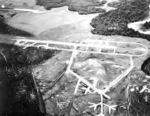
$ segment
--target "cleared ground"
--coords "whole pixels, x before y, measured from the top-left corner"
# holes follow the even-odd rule
[[[77,26],[79,30],[81,30],[86,31],[87,29],[90,33],[90,22],[92,19],[93,18],[99,14],[85,15],[80,15],[76,12],[74,12],[68,11],[68,8],[66,7],[62,7],[60,8],[56,8],[46,12],[38,14],[28,13],[22,13],[18,14],[9,20],[8,19],[8,24],[19,29],[26,30],[24,31],[30,32],[36,35],[39,35],[41,33],[51,29],[54,29],[62,27],[63,27],[65,24],[67,29],[70,26],[78,25]],[[76,29],[72,29],[70,31],[74,30]]]

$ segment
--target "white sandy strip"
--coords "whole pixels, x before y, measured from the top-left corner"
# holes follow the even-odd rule
[[[149,35],[150,34],[150,30],[146,30],[146,31],[141,30],[142,25],[146,22],[150,22],[150,14],[149,12],[149,16],[145,19],[143,21],[133,22],[135,23],[130,23],[128,24],[128,28],[134,29],[134,30],[139,32],[143,34]],[[149,7],[150,7],[150,6],[149,5]]]
[[[147,21],[148,22],[150,22],[150,18],[149,18],[145,20],[132,23],[130,23],[128,24],[128,28],[134,29],[134,30],[139,32],[143,34],[149,35],[150,34],[150,30],[146,30],[146,31],[141,30],[142,25]]]
[[[17,8],[14,8],[14,10],[19,11],[29,12],[34,13],[38,13],[36,14],[42,13],[46,13],[47,11],[38,10],[30,9]]]
[[[119,2],[119,0],[107,0],[106,4],[105,4],[100,8],[105,9],[106,12],[113,10],[117,9],[116,8],[110,7],[109,8],[108,3],[115,2]]]

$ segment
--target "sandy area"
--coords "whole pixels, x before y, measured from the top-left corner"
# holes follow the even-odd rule
[[[76,33],[85,32],[88,34],[90,33],[92,27],[90,25],[91,20],[99,14],[97,13],[98,14],[81,15],[76,12],[69,11],[67,6],[64,7],[54,8],[51,10],[44,11],[40,13],[30,13],[32,12],[19,13],[10,19],[8,20],[8,24],[16,28],[24,30],[28,32],[30,32],[36,35],[38,35],[45,32],[46,31],[51,33],[51,29],[55,30],[56,31],[60,29],[61,28],[60,32],[61,30],[65,31],[65,34],[69,34],[68,31],[72,33]],[[114,10],[114,8],[108,6],[107,4],[111,2],[116,2],[119,0],[107,0],[106,4],[99,6],[107,11],[112,10]],[[66,31],[64,30],[69,29]],[[34,4],[34,2],[31,3]],[[59,33],[58,31],[57,33]]]
[[[119,0],[107,0],[106,4],[104,4],[101,8],[106,10],[106,12],[110,11],[111,10],[115,10],[117,8],[109,7],[108,5],[109,3],[114,2],[119,2]]]
[[[150,22],[150,17],[146,19],[145,20],[132,23],[130,23],[128,24],[128,28],[134,29],[136,31],[141,32],[139,33],[148,35],[150,34],[150,30],[143,31],[142,29],[141,29],[143,24],[147,22]]]
[[[77,28],[87,30],[90,32],[90,23],[91,19],[98,15],[99,14],[84,15],[80,15],[76,12],[72,12],[68,10],[68,7],[59,7],[61,8],[56,8],[46,12],[38,14],[30,13],[22,13],[18,14],[8,21],[8,24],[16,28],[24,30],[28,32],[30,32],[36,35],[38,35],[43,32],[47,30],[51,29],[65,25],[80,24],[81,24],[80,27]]]
[[[150,30],[149,29],[145,31],[144,32],[141,28],[144,23],[149,22],[150,22],[150,13],[149,11],[149,16],[146,18],[144,20],[131,23],[128,24],[128,28],[134,29],[134,30],[139,32],[143,34],[149,35],[150,34]],[[149,5],[149,7],[150,7],[150,6]]]

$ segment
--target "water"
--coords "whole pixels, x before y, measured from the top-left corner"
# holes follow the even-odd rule
[[[147,22],[150,22],[150,13],[149,11],[149,16],[146,18],[144,20],[131,23],[128,24],[128,28],[132,29],[139,32],[139,33],[147,35],[150,35],[150,29],[144,30],[142,28],[143,24]],[[149,5],[149,7],[150,7],[150,6]]]

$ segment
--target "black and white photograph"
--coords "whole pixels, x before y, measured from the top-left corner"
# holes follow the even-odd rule
[[[0,116],[150,116],[150,0],[0,0]]]

